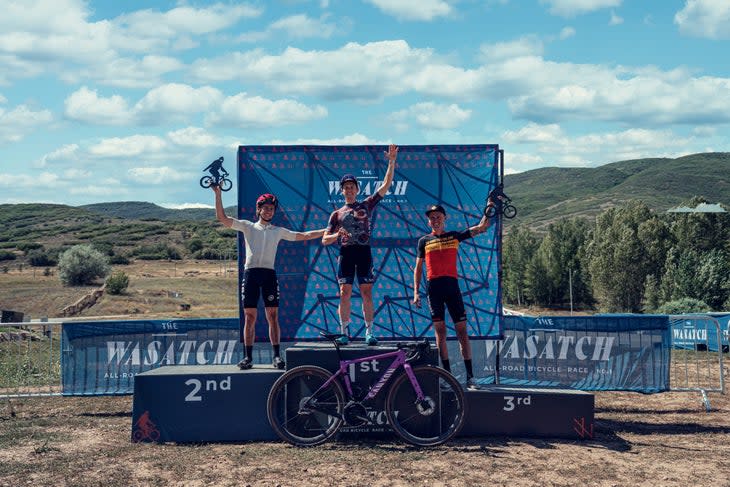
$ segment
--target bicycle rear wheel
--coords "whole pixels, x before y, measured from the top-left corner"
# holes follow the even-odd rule
[[[298,446],[313,446],[323,443],[336,434],[342,423],[345,393],[337,380],[331,382],[326,388],[321,388],[332,375],[328,370],[314,366],[300,366],[286,372],[275,382],[270,391],[267,403],[267,415],[272,428],[283,440]]]
[[[204,188],[210,188],[213,183],[214,182],[211,176],[203,176],[200,180],[200,186]]]
[[[419,446],[434,446],[446,442],[459,432],[464,422],[466,414],[466,403],[461,385],[451,374],[440,368],[427,365],[412,368],[425,397],[423,401],[417,400],[415,391],[407,374],[403,373],[396,379],[389,391],[386,401],[386,411],[389,422],[394,431],[406,442]]]

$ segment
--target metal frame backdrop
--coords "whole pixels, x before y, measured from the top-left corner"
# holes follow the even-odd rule
[[[423,146],[400,146],[394,180],[389,192],[376,208],[372,220],[372,248],[376,281],[373,287],[376,337],[385,340],[399,340],[432,336],[430,316],[424,295],[422,308],[413,307],[413,274],[418,238],[431,232],[424,212],[427,206],[436,203],[443,205],[447,212],[446,230],[462,230],[479,223],[488,192],[503,181],[503,153],[497,145],[427,145]],[[273,193],[279,198],[279,208],[272,223],[298,232],[326,228],[331,212],[344,204],[338,181],[345,172],[358,177],[360,188],[359,200],[371,195],[383,179],[387,165],[386,146],[240,146],[238,150],[238,219],[255,220],[255,200],[260,193]],[[318,340],[320,331],[339,331],[338,307],[339,291],[336,276],[339,245],[324,246],[317,240],[280,243],[276,263],[281,293],[279,316],[282,341]],[[502,337],[501,250],[502,220],[494,217],[486,233],[460,243],[458,267],[471,337],[498,339]],[[351,334],[356,337],[365,334],[359,290],[356,284],[353,289]],[[257,340],[268,340],[263,308],[259,303]],[[242,280],[245,251],[243,237],[238,233],[239,290]],[[243,330],[243,317],[239,294],[239,321]],[[453,325],[447,317],[450,338],[454,336]]]

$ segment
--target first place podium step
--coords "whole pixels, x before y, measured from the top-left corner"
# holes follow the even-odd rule
[[[135,376],[132,427],[132,441],[179,442],[214,442],[264,440],[278,439],[267,421],[266,406],[268,391],[283,371],[274,369],[269,365],[261,365],[241,372],[236,365],[165,366]]]

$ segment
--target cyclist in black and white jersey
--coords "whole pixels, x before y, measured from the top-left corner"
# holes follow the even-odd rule
[[[325,229],[302,232],[297,232],[270,224],[278,205],[278,199],[272,194],[262,194],[256,201],[256,222],[231,218],[226,215],[221,200],[221,188],[213,184],[217,219],[227,227],[240,231],[244,236],[246,255],[241,293],[244,311],[244,323],[243,338],[246,357],[237,365],[242,369],[249,369],[253,366],[252,352],[255,339],[255,326],[259,297],[263,296],[267,322],[269,326],[269,335],[274,354],[273,363],[274,368],[284,369],[285,364],[280,355],[280,329],[278,320],[279,288],[274,266],[278,245],[281,240],[294,241],[317,239],[323,236]]]

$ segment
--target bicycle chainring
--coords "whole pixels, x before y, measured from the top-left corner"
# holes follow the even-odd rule
[[[359,427],[369,423],[370,421],[367,414],[367,410],[360,402],[351,401],[344,407],[343,414],[346,423],[350,426]]]

